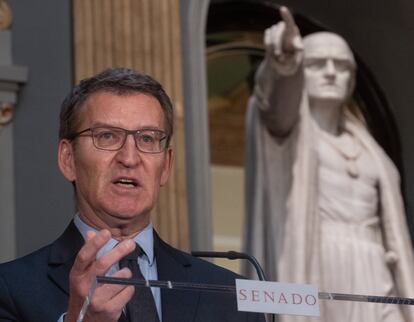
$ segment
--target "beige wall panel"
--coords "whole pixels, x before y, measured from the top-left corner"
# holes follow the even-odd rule
[[[187,202],[185,172],[183,103],[182,92],[181,57],[181,48],[179,10],[179,0],[74,0],[74,31],[75,75],[76,81],[92,75],[108,67],[130,67],[144,72],[151,75],[161,82],[172,99],[175,109],[175,131],[172,143],[175,151],[175,160],[171,177],[169,183],[162,190],[159,201],[153,215],[153,220],[157,229],[164,238],[174,245],[182,249],[188,249],[188,235]]]

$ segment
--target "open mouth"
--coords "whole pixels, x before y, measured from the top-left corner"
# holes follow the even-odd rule
[[[118,178],[120,179],[116,179],[113,183],[119,186],[130,188],[134,188],[138,186],[138,184],[136,180],[128,178]]]

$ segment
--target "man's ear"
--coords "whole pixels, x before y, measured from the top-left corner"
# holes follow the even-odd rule
[[[68,181],[73,182],[76,180],[76,174],[74,160],[74,153],[72,145],[67,139],[62,139],[59,141],[58,150],[58,164],[59,168],[63,175]]]
[[[164,165],[162,171],[160,183],[160,186],[164,186],[167,182],[171,172],[173,161],[173,157],[174,157],[173,153],[173,149],[170,147],[168,147],[166,153],[165,151],[165,156]]]

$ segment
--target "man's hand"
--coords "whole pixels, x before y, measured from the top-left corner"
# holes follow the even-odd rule
[[[125,240],[116,245],[113,249],[96,260],[96,255],[100,248],[112,237],[108,230],[103,230],[97,233],[91,232],[87,233],[85,244],[78,253],[69,276],[70,290],[68,311],[65,317],[65,322],[75,322],[80,312],[83,303],[88,294],[90,288],[95,280],[96,276],[104,275],[112,265],[116,263],[122,258],[134,250],[136,244],[131,240]],[[84,318],[85,322],[97,321],[102,322],[118,321],[124,307],[134,294],[134,286],[101,284],[97,286],[90,299],[90,303]],[[111,276],[116,277],[130,278],[132,274],[128,268],[124,268]]]
[[[298,28],[291,13],[287,8],[282,6],[279,11],[282,19],[279,23],[265,30],[264,42],[268,55],[276,64],[277,69],[281,69],[282,73],[285,74],[284,70],[289,71],[295,71],[301,61],[303,49],[303,42]]]

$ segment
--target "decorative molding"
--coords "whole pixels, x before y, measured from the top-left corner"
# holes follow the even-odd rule
[[[12,121],[13,115],[13,104],[11,103],[0,102],[0,128],[8,124]]]
[[[12,12],[9,6],[5,0],[0,0],[0,30],[2,30],[9,29],[11,25],[12,21]]]
[[[0,128],[3,127],[12,122],[13,118],[13,109],[17,102],[17,94],[21,85],[26,82],[28,75],[28,67],[12,65],[11,44],[11,30],[0,30]],[[4,1],[0,1],[0,8],[2,8]],[[2,13],[0,11],[0,21],[2,17]]]

